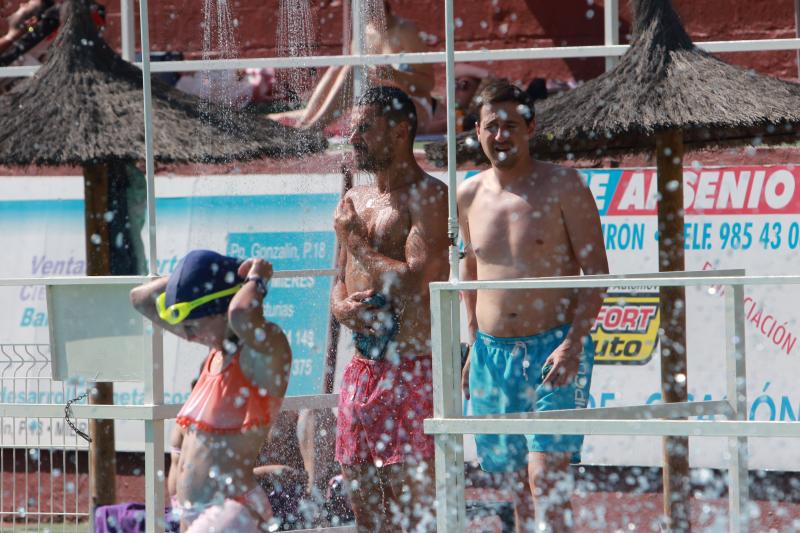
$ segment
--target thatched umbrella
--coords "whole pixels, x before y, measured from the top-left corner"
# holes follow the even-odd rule
[[[88,275],[136,274],[135,254],[131,254],[131,235],[125,195],[129,173],[126,166],[145,157],[142,71],[116,54],[98,34],[90,16],[86,0],[70,0],[66,6],[66,20],[45,63],[32,78],[21,82],[0,99],[0,165],[78,165],[84,168],[85,198],[85,235]],[[221,108],[187,95],[153,79],[152,84],[153,108],[154,158],[162,162],[196,162],[213,163],[269,157],[299,156],[324,149],[327,143],[322,135],[305,133],[259,117]],[[93,434],[102,436],[93,448],[92,460],[94,472],[105,471],[110,475],[98,475],[93,490],[96,505],[114,502],[114,468],[113,422],[93,421]],[[98,384],[94,403],[110,403],[112,391],[110,384]]]
[[[613,154],[656,151],[658,174],[659,271],[684,271],[683,187],[682,166],[684,148],[706,148],[719,146],[797,141],[800,127],[800,85],[764,76],[732,66],[694,46],[669,0],[631,0],[634,17],[634,42],[614,69],[564,94],[542,101],[537,107],[537,134],[531,145],[532,154],[542,159],[563,159],[569,157],[594,159]],[[684,289],[675,287],[661,289],[662,344],[662,395],[666,402],[687,401],[687,382],[686,378]],[[665,507],[673,528],[688,530],[688,438],[667,438],[664,443],[668,460],[664,481]],[[458,136],[457,160],[483,162],[485,158],[473,133]],[[443,166],[446,158],[446,145],[439,143],[426,146],[428,159]],[[670,498],[675,490],[681,497]]]

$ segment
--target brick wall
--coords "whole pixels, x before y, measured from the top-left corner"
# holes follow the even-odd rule
[[[456,0],[455,11],[460,23],[455,31],[458,49],[502,48],[507,47],[603,44],[603,0]],[[672,0],[694,40],[721,40],[795,37],[794,0]],[[153,50],[180,50],[190,57],[197,57],[202,51],[203,0],[150,0],[151,41]],[[275,54],[277,28],[280,15],[280,0],[228,0],[239,25],[238,38],[242,57],[263,57]],[[603,61],[599,59],[502,62],[487,66],[493,71],[516,80],[527,80],[536,76],[561,79],[589,79],[602,71]],[[415,21],[435,51],[444,47],[444,2],[440,0],[391,0],[396,13]],[[344,0],[310,0],[319,51],[324,54],[340,53],[342,45],[342,17]],[[725,60],[765,73],[787,78],[797,79],[797,57],[793,52],[727,53]],[[119,46],[119,0],[107,0],[108,20],[107,37],[112,44]],[[621,40],[625,43],[630,32],[630,19],[626,0],[621,0]],[[0,13],[6,14],[18,5],[19,0],[0,0]],[[439,86],[443,85],[443,76],[439,75]]]

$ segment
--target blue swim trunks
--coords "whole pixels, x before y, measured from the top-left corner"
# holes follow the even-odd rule
[[[473,415],[483,415],[585,408],[587,404],[594,358],[594,345],[589,336],[585,339],[578,373],[570,384],[556,388],[542,383],[543,365],[554,349],[562,343],[571,326],[566,324],[536,335],[527,337],[502,338],[490,336],[479,331],[471,353],[469,379],[470,399]],[[475,435],[479,460],[482,470],[493,472],[518,471],[528,467],[527,452],[572,452],[572,462],[579,462],[584,435]]]

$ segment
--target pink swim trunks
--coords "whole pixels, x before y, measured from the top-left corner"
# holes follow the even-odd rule
[[[355,355],[345,369],[339,397],[336,444],[336,458],[341,464],[348,465],[371,463],[381,466],[430,458],[434,452],[433,436],[424,434],[423,419],[432,417],[433,408],[431,362],[430,355],[403,359],[399,364],[386,359],[374,361]]]

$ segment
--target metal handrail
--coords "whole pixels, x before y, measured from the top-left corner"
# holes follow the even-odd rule
[[[286,57],[167,61],[150,64],[149,69],[154,73],[224,70],[232,70],[248,68],[301,68],[355,65],[362,66],[396,63],[415,64],[425,64],[446,63],[446,51],[412,53]],[[594,57],[620,57],[626,53],[630,45],[606,45],[514,48],[497,50],[476,50],[454,51],[455,62],[563,59]],[[711,53],[722,53],[800,50],[800,39],[794,38],[764,39],[695,42],[697,47]],[[19,66],[15,67],[0,67],[0,78],[33,76],[39,66]],[[133,63],[140,67],[142,63]]]
[[[568,277],[482,281],[451,281],[431,284],[434,416],[424,422],[425,431],[435,436],[435,449],[438,532],[443,533],[462,531],[465,524],[463,453],[463,434],[562,434],[727,437],[731,451],[729,461],[729,530],[735,533],[748,531],[747,439],[753,437],[785,437],[800,438],[800,425],[786,422],[747,421],[746,392],[744,285],[800,285],[800,275],[746,276],[742,270],[730,270],[622,275],[572,276]],[[726,400],[695,402],[694,412],[687,404],[649,405],[587,409],[541,413],[485,416],[463,416],[461,401],[460,305],[459,291],[466,290],[631,287],[662,287],[666,286],[723,286],[731,289],[725,291],[725,358]],[[730,420],[661,420],[695,415],[701,412],[725,415]]]

